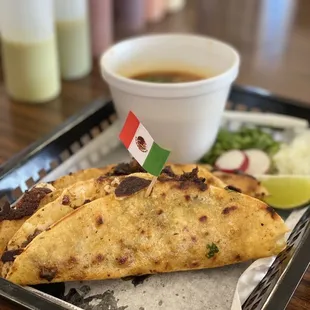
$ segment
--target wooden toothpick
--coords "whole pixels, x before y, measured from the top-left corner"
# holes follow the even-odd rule
[[[154,176],[150,184],[147,189],[145,196],[146,197],[148,197],[150,195],[153,188],[156,182],[158,177],[156,177]]]

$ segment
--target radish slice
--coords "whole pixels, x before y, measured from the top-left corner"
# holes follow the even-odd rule
[[[217,159],[215,164],[216,168],[224,172],[233,172],[237,170],[245,172],[245,171],[248,167],[249,161],[245,153],[239,150],[231,150],[229,151],[224,153]]]
[[[249,149],[245,151],[245,153],[249,160],[249,164],[245,172],[248,174],[252,175],[256,175],[263,174],[267,173],[270,167],[271,163],[269,156],[263,151],[258,149]]]

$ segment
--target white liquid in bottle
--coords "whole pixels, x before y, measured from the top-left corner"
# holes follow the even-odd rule
[[[56,52],[55,37],[48,40],[32,43],[16,42],[5,39],[2,40],[2,49],[4,62],[3,64],[5,79],[5,84],[8,92],[11,97],[19,101],[27,101],[37,103],[52,99],[58,95],[60,88],[58,70],[58,64],[56,58]]]
[[[186,4],[186,0],[167,0],[167,6],[168,12],[174,13],[179,11],[183,9],[184,8]]]
[[[2,13],[2,55],[4,78],[6,89],[10,97],[18,101],[22,101],[30,103],[41,103],[55,98],[60,93],[60,81],[57,57],[56,39],[53,26],[53,8],[51,0],[31,0],[27,1],[27,5],[21,0],[1,0],[0,4]]]
[[[88,74],[91,70],[92,62],[91,58],[90,37],[89,21],[88,17],[87,4],[86,0],[55,0],[56,24],[58,49],[61,73],[62,79],[75,79],[80,78]]]

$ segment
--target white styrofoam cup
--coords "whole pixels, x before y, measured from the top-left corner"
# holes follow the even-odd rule
[[[196,162],[212,147],[216,137],[231,85],[238,75],[240,59],[237,51],[226,43],[207,37],[188,34],[162,34],[158,35],[149,35],[128,39],[114,45],[101,56],[100,64],[103,77],[109,85],[117,113],[122,123],[130,110],[134,112],[158,144],[172,151],[168,161],[182,163]],[[153,83],[134,80],[129,77],[142,72],[159,71],[175,71],[180,70],[196,72],[207,76],[206,79],[192,82],[180,83]]]

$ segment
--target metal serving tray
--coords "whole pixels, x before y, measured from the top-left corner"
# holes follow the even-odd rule
[[[61,168],[64,173],[70,172],[65,169],[69,159],[83,151],[88,151],[95,140],[103,132],[107,132],[116,119],[115,111],[112,102],[107,98],[102,98],[87,107],[78,114],[69,119],[51,134],[38,141],[0,167],[0,203],[6,201],[13,203],[28,189],[47,175],[52,176]],[[243,309],[247,310],[262,309],[272,310],[285,308],[309,264],[310,232],[310,209],[309,207],[295,227],[288,240],[288,248],[278,255],[266,275],[243,304]],[[270,112],[299,117],[310,122],[310,110],[305,105],[273,96],[263,90],[233,86],[227,106],[229,110]],[[64,290],[64,284],[53,284],[46,286],[36,286],[35,289],[44,292],[39,295],[33,291],[15,285],[0,278],[0,295],[24,306],[29,309],[78,309],[73,306],[65,307],[57,302],[63,298]],[[79,169],[86,168],[91,165],[98,165],[98,156],[94,155],[87,163],[81,161]],[[112,155],[106,150],[119,147],[115,145],[102,145],[101,157],[105,158]],[[287,217],[288,212],[283,212],[280,216]],[[57,298],[46,298],[46,293]],[[117,158],[112,158],[115,163]]]

